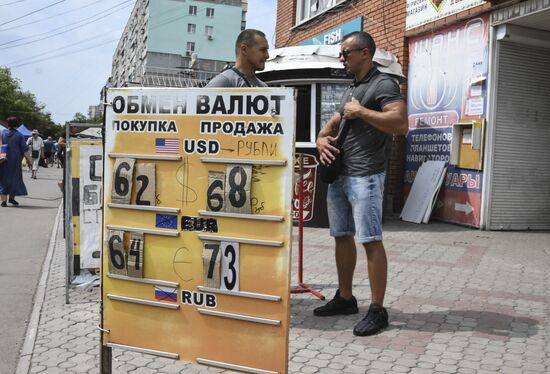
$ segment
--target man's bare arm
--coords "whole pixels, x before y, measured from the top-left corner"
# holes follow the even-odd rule
[[[405,102],[401,101],[392,102],[384,106],[382,112],[371,110],[363,107],[355,98],[344,106],[344,119],[351,119],[358,118],[367,123],[375,127],[381,131],[389,134],[402,135],[406,135],[408,131],[408,116]]]
[[[339,153],[339,150],[330,143],[334,142],[337,138],[336,137],[338,130],[341,118],[340,113],[336,112],[333,116],[321,130],[318,135],[316,143],[317,147],[320,157],[321,162],[324,164],[330,164],[335,158],[335,154]]]

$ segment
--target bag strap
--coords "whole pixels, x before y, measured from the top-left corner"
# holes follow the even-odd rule
[[[371,81],[367,83],[368,82],[361,83],[358,87],[362,84],[366,84],[368,85],[361,98],[360,102],[361,106],[365,106],[371,92],[375,89],[377,85],[382,79],[387,78],[383,73],[378,73],[373,76]],[[349,126],[346,126],[347,120],[342,118],[337,136],[338,138],[336,144],[337,148],[341,148],[343,144],[349,130]]]
[[[251,83],[250,82],[245,75],[241,72],[235,67],[232,67],[231,70],[232,70],[244,80],[247,86],[248,87],[252,87]]]

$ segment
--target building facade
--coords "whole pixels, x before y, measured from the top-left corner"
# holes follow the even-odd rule
[[[550,229],[550,191],[547,187],[550,180],[550,152],[547,145],[550,140],[550,110],[546,103],[550,102],[550,1],[497,1],[465,0],[457,2],[436,3],[407,0],[406,34],[409,51],[408,101],[410,130],[407,140],[404,193],[410,188],[420,162],[431,159],[447,161],[447,173],[432,215],[442,220],[492,230]]]
[[[246,14],[248,5],[246,0],[137,0],[133,10],[114,54],[112,69],[111,86],[118,87],[129,85],[166,86],[195,86],[219,72],[226,63],[234,61],[235,57],[234,43],[237,36],[246,24]]]
[[[101,118],[103,115],[103,105],[99,104],[101,105],[90,105],[88,109],[88,118],[92,119],[95,118]]]
[[[394,54],[402,66],[408,80],[401,85],[409,110],[409,134],[405,137],[394,137],[385,200],[396,213],[400,211],[415,179],[416,173],[422,163],[429,160],[445,161],[447,169],[432,215],[435,219],[484,229],[499,230],[550,229],[550,167],[550,152],[547,145],[550,140],[550,81],[550,0],[503,1],[463,0],[455,1],[409,0],[402,2],[351,0],[278,0],[276,43],[277,48],[313,44],[337,44],[347,32],[363,30],[369,32],[380,47]]]

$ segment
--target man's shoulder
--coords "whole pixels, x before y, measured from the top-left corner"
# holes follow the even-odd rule
[[[398,79],[394,76],[384,72],[381,72],[379,69],[377,74],[371,79],[373,80],[377,83],[384,82],[392,82],[396,84],[397,85],[399,85],[399,83]]]
[[[228,69],[218,74],[209,81],[206,87],[237,87],[236,83],[239,77],[232,69]]]

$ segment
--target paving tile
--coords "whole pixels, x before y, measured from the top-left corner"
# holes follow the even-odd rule
[[[323,303],[309,295],[292,295],[288,373],[386,373],[460,373],[464,374],[503,373],[549,373],[550,349],[546,339],[550,334],[550,321],[547,316],[550,305],[550,276],[547,270],[548,258],[543,249],[550,247],[550,234],[485,232],[438,223],[419,225],[391,221],[386,224],[386,246],[390,267],[386,303],[390,316],[390,328],[378,335],[370,337],[354,337],[351,330],[366,310],[371,297],[367,272],[365,255],[359,250],[354,293],[360,303],[360,315],[323,318],[314,318],[310,310]],[[99,294],[97,288],[90,291],[70,289],[71,304],[64,305],[64,242],[60,238],[56,243],[31,362],[30,373],[98,373],[99,335],[96,328],[99,315]],[[333,242],[325,229],[307,229],[305,233],[306,252],[315,250],[315,260],[305,264],[309,282],[329,297],[335,292],[337,281],[334,263]],[[113,373],[160,373],[164,374],[225,373],[229,371],[115,349],[113,353]],[[292,283],[296,281],[296,274],[293,270]],[[529,248],[520,253],[516,248]]]

